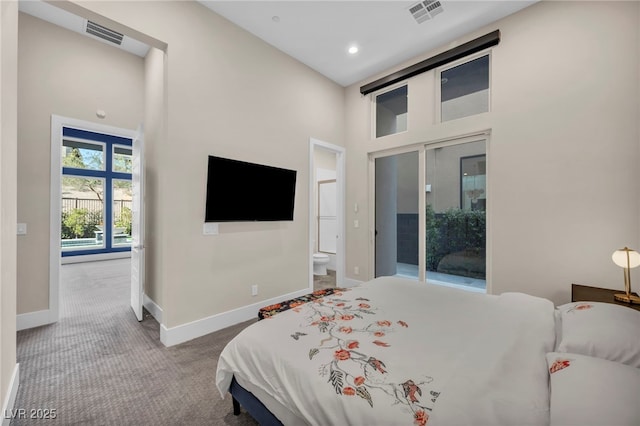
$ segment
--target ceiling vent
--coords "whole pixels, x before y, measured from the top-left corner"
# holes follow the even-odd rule
[[[412,15],[417,22],[418,23],[422,23],[428,20],[433,18],[437,15],[444,11],[443,10],[440,0],[425,0],[411,6],[409,10]]]
[[[121,45],[123,40],[124,35],[110,29],[88,20],[87,20],[85,29],[86,33],[104,40],[117,45]]]

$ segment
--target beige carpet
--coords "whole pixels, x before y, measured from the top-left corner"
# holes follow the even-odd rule
[[[159,339],[159,324],[147,314],[142,322],[137,322],[129,305],[129,260],[106,261],[62,266],[60,297],[61,319],[55,324],[17,332],[17,356],[20,367],[20,380],[15,409],[25,409],[28,416],[31,410],[43,409],[56,410],[56,421],[14,418],[10,425],[52,424],[65,425],[257,425],[244,411],[240,416],[233,416],[230,396],[223,400],[215,387],[215,373],[218,356],[226,343],[254,320],[169,348],[164,347]]]

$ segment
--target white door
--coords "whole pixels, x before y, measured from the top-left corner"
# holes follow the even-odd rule
[[[142,125],[139,125],[137,136],[133,139],[132,178],[132,189],[133,193],[132,210],[132,235],[131,258],[131,306],[138,320],[142,321],[143,314],[142,312],[145,276],[144,224],[144,188],[143,135],[143,130]]]

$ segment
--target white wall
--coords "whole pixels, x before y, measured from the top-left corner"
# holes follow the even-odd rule
[[[13,400],[17,391],[16,338],[16,228],[17,218],[16,209],[17,187],[16,183],[17,167],[17,105],[18,101],[17,90],[18,6],[15,1],[1,1],[0,6],[0,397],[1,409],[13,408]]]
[[[271,298],[308,288],[309,266],[308,252],[309,200],[308,140],[313,137],[341,145],[344,139],[344,89],[195,2],[85,2],[79,6],[167,43],[166,89],[167,115],[165,143],[156,168],[160,176],[156,190],[164,196],[158,201],[162,210],[161,264],[156,272],[162,276],[163,324],[168,330]],[[298,170],[294,222],[220,224],[218,236],[202,236],[207,158],[210,154]],[[249,291],[254,283],[259,285],[259,296],[252,297]]]
[[[18,81],[18,220],[27,224],[28,233],[18,238],[18,301],[18,315],[49,309],[49,239],[50,215],[49,211],[51,150],[50,143],[52,114],[133,130],[143,121],[144,107],[144,62],[142,58],[23,13],[19,13],[18,67],[20,71]],[[107,113],[105,120],[97,118],[96,112],[99,108]]]
[[[497,29],[501,30],[501,43],[493,49],[491,69],[491,112],[435,125],[434,70],[409,79],[409,128],[407,132],[373,141],[370,134],[370,98],[359,95],[359,87],[389,73],[377,75],[347,89],[347,204],[368,205],[367,154],[373,151],[441,139],[491,129],[488,151],[489,206],[488,213],[490,239],[489,266],[492,272],[490,292],[521,291],[549,298],[558,303],[569,301],[571,282],[614,288],[622,288],[621,273],[609,257],[614,250],[625,245],[638,248],[640,232],[638,195],[639,175],[638,125],[639,17],[637,2],[540,2],[453,43],[397,66],[391,72]],[[348,210],[347,223],[360,219],[360,229],[347,228],[347,274],[356,280],[373,276],[373,265],[369,264],[371,249],[368,243],[369,216]],[[360,276],[353,274],[355,265],[360,268]]]

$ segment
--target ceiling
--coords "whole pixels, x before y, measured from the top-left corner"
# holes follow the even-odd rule
[[[531,5],[538,0],[520,1],[510,0],[488,1],[440,0],[442,12],[419,24],[408,10],[419,1],[268,1],[221,1],[199,0],[202,4],[344,87],[372,76],[426,51],[446,45],[482,27]],[[348,54],[348,47],[356,44],[360,50],[355,54]]]
[[[477,0],[465,1],[461,0],[391,1],[341,1],[331,0],[247,1],[241,0],[225,1],[197,0],[203,5],[341,85],[347,86],[360,81],[429,50],[444,46],[482,27],[531,5],[539,0],[503,0],[491,1]],[[20,0],[19,5],[21,11],[101,41],[107,42],[85,33],[86,20],[39,0]],[[440,1],[440,6],[431,19],[418,23],[410,11],[413,6]],[[150,47],[125,35],[121,48],[139,56],[145,56]],[[359,50],[354,54],[348,54],[348,48],[356,45]]]

